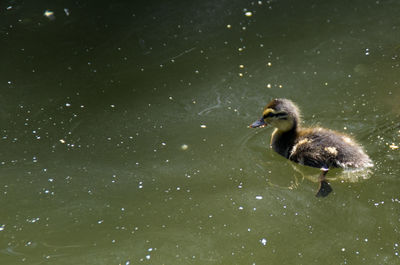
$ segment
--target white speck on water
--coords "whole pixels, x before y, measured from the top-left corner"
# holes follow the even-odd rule
[[[49,10],[46,10],[43,15],[49,18],[50,19],[54,19],[54,12]]]
[[[260,240],[261,244],[265,246],[267,243],[267,239],[265,238],[263,238]]]
[[[111,108],[115,108],[115,105],[113,104],[110,105]]]
[[[250,17],[252,16],[252,12],[248,11],[249,12],[245,12],[245,16]]]
[[[368,242],[368,238],[365,238],[364,241],[367,242]]]
[[[344,252],[345,250],[345,248],[342,248],[341,251]]]
[[[66,103],[65,105],[66,107],[70,107],[72,105],[70,103]]]
[[[255,198],[258,200],[260,200],[264,198],[260,195],[257,195]]]
[[[5,225],[3,224],[4,225],[0,225],[0,231],[3,231],[5,229]]]
[[[39,221],[41,219],[38,217],[34,218],[25,220],[30,223],[35,223]]]
[[[146,259],[149,260],[150,260],[151,256],[150,255],[146,255]]]
[[[164,142],[160,143],[164,146],[166,146],[166,143]]]
[[[243,210],[244,208],[241,206],[238,207],[239,210]]]
[[[206,128],[207,126],[203,124],[199,126],[202,128]]]
[[[96,223],[101,224],[105,221],[104,220],[100,220]]]
[[[182,150],[184,151],[188,149],[188,145],[186,144],[182,144],[181,147]]]
[[[64,7],[64,11],[67,17],[68,16],[70,15],[69,9],[65,8]]]
[[[153,248],[149,248],[148,250],[149,252],[153,251]]]
[[[130,265],[130,261],[126,261],[125,265]]]

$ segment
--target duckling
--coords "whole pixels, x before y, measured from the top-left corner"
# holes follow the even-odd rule
[[[273,150],[284,157],[290,160],[300,164],[321,169],[321,173],[319,177],[319,188],[316,197],[326,197],[333,189],[326,180],[326,176],[328,172],[329,168],[351,168],[360,169],[374,166],[372,162],[361,146],[354,141],[350,136],[328,129],[318,127],[312,128],[305,128],[301,127],[301,117],[299,109],[291,100],[285,99],[273,99],[264,109],[262,119],[256,121],[249,126],[251,128],[265,127],[269,124],[275,128],[272,134],[270,144]]]

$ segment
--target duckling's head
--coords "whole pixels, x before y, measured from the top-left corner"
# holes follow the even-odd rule
[[[250,125],[251,128],[264,127],[269,124],[274,127],[278,129],[278,131],[284,132],[289,131],[296,128],[300,122],[300,113],[298,107],[291,101],[287,99],[275,99],[268,103],[264,109],[262,118]]]

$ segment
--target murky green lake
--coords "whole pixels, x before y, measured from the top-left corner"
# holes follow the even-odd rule
[[[400,1],[311,1],[307,0],[243,1],[140,1],[30,1],[5,0],[0,3],[0,45],[1,49],[0,80],[0,264],[94,264],[99,265],[164,264],[400,264],[400,28]],[[305,126],[321,126],[351,134],[365,149],[376,165],[363,177],[350,177],[338,170],[329,173],[334,191],[327,198],[316,198],[315,169],[296,166],[268,148],[272,128],[248,129],[248,125],[260,117],[264,105],[274,97],[290,98],[301,107]]]

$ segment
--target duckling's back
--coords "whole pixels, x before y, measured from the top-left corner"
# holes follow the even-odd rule
[[[348,136],[331,130],[320,128],[310,128],[308,129],[302,129],[299,131],[289,155],[289,159],[295,162],[305,165],[320,168],[336,167],[343,168],[359,168],[370,167],[373,165],[371,160],[364,152],[361,146]]]

